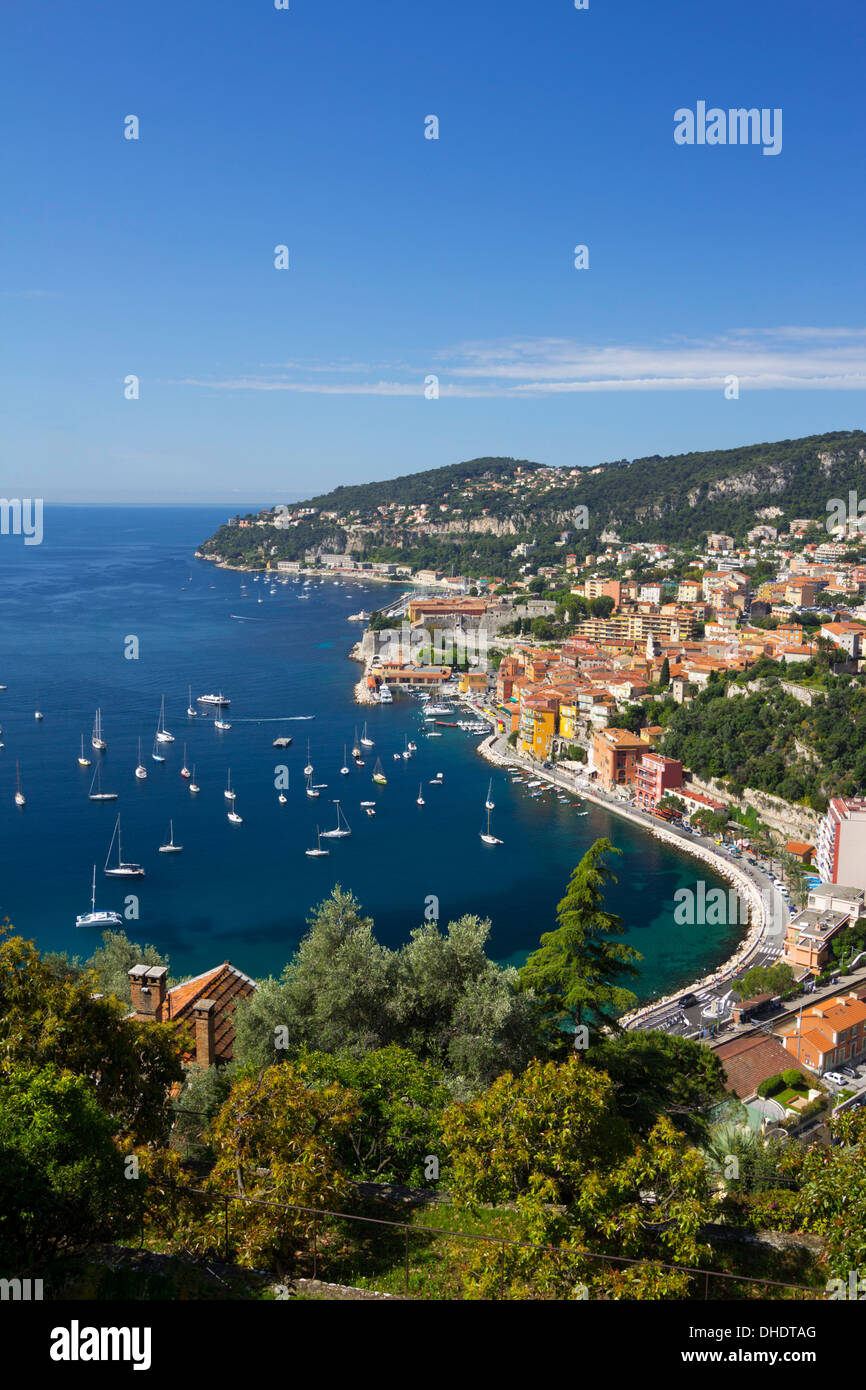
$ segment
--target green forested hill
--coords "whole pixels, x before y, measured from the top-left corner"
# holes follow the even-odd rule
[[[742,540],[769,507],[776,510],[767,519],[783,529],[785,521],[802,517],[825,522],[831,498],[847,499],[850,491],[866,499],[866,432],[854,430],[720,450],[610,462],[586,470],[552,469],[536,463],[508,458],[482,458],[378,482],[340,487],[293,505],[317,510],[292,529],[223,527],[201,547],[204,555],[217,555],[238,563],[261,563],[266,555],[299,560],[307,549],[341,550],[352,526],[354,551],[365,558],[397,560],[417,566],[455,567],[464,574],[509,574],[516,568],[510,554],[518,540],[531,539],[539,543],[532,557],[537,564],[553,564],[562,558],[554,543],[562,531],[571,531],[570,548],[586,554],[606,530],[613,530],[624,540],[700,543],[708,532],[727,532]],[[430,508],[427,523],[420,529],[406,520],[410,511],[424,503]],[[407,509],[402,517],[393,512],[393,503]],[[577,507],[587,510],[576,523]]]

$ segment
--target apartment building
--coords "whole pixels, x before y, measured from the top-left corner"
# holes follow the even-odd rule
[[[646,743],[637,735],[616,726],[595,731],[593,735],[593,763],[601,784],[607,790],[630,785],[634,782],[637,763],[640,757],[646,753]]]
[[[799,978],[821,972],[830,957],[831,944],[845,928],[864,915],[864,893],[859,888],[823,883],[809,893],[806,907],[789,922],[783,947],[783,958]]]
[[[823,880],[836,884],[841,882],[866,890],[866,798],[846,798],[836,797],[831,799],[827,812],[819,826],[817,841],[816,865]]]
[[[681,762],[654,751],[642,753],[637,763],[635,775],[635,784],[637,805],[643,810],[653,811],[668,791],[672,791],[681,786],[683,769]]]

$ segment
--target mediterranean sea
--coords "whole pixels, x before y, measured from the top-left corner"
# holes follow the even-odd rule
[[[99,943],[99,932],[75,927],[76,914],[89,911],[92,868],[96,864],[96,907],[122,911],[129,895],[137,896],[139,916],[124,923],[128,936],[168,954],[173,975],[193,974],[226,959],[255,977],[279,973],[298,945],[311,910],[338,883],[356,895],[382,943],[396,947],[422,922],[429,897],[439,898],[440,926],[466,912],[491,919],[490,955],[518,965],[550,928],[572,869],[593,840],[605,835],[618,847],[608,905],[628,924],[628,940],[644,957],[636,990],[642,1002],[699,978],[732,953],[741,934],[734,927],[677,925],[673,893],[703,877],[709,887],[726,886],[694,860],[591,802],[584,817],[549,793],[535,800],[475,752],[478,739],[454,727],[424,739],[417,701],[406,695],[389,706],[358,707],[352,695],[362,669],[347,656],[363,628],[346,617],[397,597],[397,587],[368,583],[269,584],[192,558],[195,550],[230,514],[264,502],[217,506],[45,506],[43,544],[26,547],[21,536],[0,535],[0,738],[0,912],[41,948],[87,957]],[[106,879],[103,869],[118,811],[121,815],[123,857],[145,866],[142,879]],[[188,718],[188,686],[194,695],[223,691],[230,699],[228,732],[218,731],[211,717]],[[376,747],[364,751],[366,766],[341,776],[344,754],[366,719]],[[322,841],[330,856],[310,859],[317,831],[336,826],[335,797],[352,828],[352,837]],[[159,764],[150,755],[163,695],[166,727],[176,736]],[[485,797],[492,774],[496,847],[481,843]],[[107,751],[101,755],[89,746],[96,707],[101,708]],[[118,792],[118,801],[92,802],[87,798],[98,762],[103,791]],[[242,825],[229,824],[224,790],[229,769]],[[306,797],[303,776],[308,740],[319,798]],[[194,796],[180,774],[185,746],[201,792]],[[275,780],[280,764],[290,773],[285,805],[279,803]],[[171,822],[181,854],[158,854]],[[377,755],[388,780],[383,788],[370,781]],[[419,751],[409,760],[393,758],[414,737]],[[16,760],[27,805],[15,807]],[[147,779],[134,778],[140,737]],[[77,765],[82,733],[91,768]],[[286,751],[271,746],[283,733],[294,740]],[[367,799],[376,801],[375,818],[359,807]],[[415,804],[420,781],[426,805]]]

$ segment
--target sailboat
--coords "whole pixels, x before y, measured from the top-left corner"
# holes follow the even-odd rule
[[[313,785],[311,780],[312,774],[312,770],[306,774],[306,793],[308,797],[315,798],[319,796],[319,789]]]
[[[407,748],[410,753],[413,753],[417,751],[417,745],[413,740],[409,740],[407,744]]]
[[[310,740],[307,738],[307,762],[303,769],[304,774],[307,776],[311,775],[313,771],[313,766],[311,761],[310,746]]]
[[[365,720],[363,733],[360,740],[361,745],[365,747],[374,747],[374,741],[368,736],[367,729],[367,724]]]
[[[198,711],[194,708],[191,692],[191,684],[188,688],[188,697],[189,701],[187,710],[187,714],[189,717],[194,718],[198,716]]]
[[[141,739],[139,736],[138,743],[138,764],[135,770],[135,776],[140,780],[146,779],[147,775],[147,770],[143,763],[142,756]]]
[[[381,759],[377,758],[372,778],[373,781],[379,784],[385,785],[387,783],[387,779],[382,769]]]
[[[35,720],[39,721],[43,720],[44,716],[42,712],[37,708],[34,712],[34,716]]]
[[[157,742],[162,743],[167,743],[174,742],[174,736],[165,729],[164,715],[165,697],[162,697],[160,714],[157,728],[156,737]]]
[[[229,721],[216,717],[214,719],[214,727],[222,731],[227,731],[232,727]]]
[[[328,831],[322,833],[323,837],[330,838],[343,838],[348,836],[352,833],[347,820],[341,810],[340,801],[336,799],[335,804],[337,808],[337,824],[335,829]]]
[[[118,793],[103,792],[101,788],[101,763],[98,763],[91,784],[91,788],[89,794],[89,799],[96,801],[106,801],[118,799]],[[96,792],[93,791],[94,783],[97,788]]]
[[[422,793],[422,785],[419,781],[418,797],[417,795],[416,801],[419,806],[423,806],[425,803]]]
[[[237,813],[233,803],[231,810],[227,813],[227,818],[231,823],[242,824],[242,817]]]
[[[230,769],[228,769],[227,776],[227,786],[224,792],[224,798],[230,801],[234,801],[236,794],[231,788],[230,775]]]
[[[81,750],[78,759],[79,766],[88,767],[91,765],[91,760],[85,757],[84,748],[84,736],[82,733],[81,738]]]
[[[191,775],[187,765],[187,744],[184,742],[183,765],[180,771],[181,777],[188,779]]]
[[[357,726],[355,726],[353,747],[351,751],[352,757],[356,760],[360,758],[361,751],[358,739],[358,735]]]
[[[192,793],[197,793],[200,789],[195,779],[196,765],[194,764],[193,766],[191,779],[189,785],[189,791]]]
[[[346,745],[344,745],[344,755],[343,764],[340,769],[341,775],[349,775],[349,769],[347,765],[346,752]]]
[[[503,844],[502,840],[494,836],[490,830],[491,810],[488,806],[487,815],[487,828],[486,832],[481,832],[480,837],[484,843],[492,845]]]
[[[101,709],[97,709],[95,716],[94,727],[92,737],[92,747],[98,751],[104,751],[106,748],[106,743],[103,736]]]
[[[162,763],[165,762],[165,757],[159,750],[159,744],[155,735],[152,754],[152,760]]]
[[[182,851],[183,846],[175,844],[173,837],[173,821],[170,820],[170,831],[169,840],[158,848],[160,853],[176,853]]]
[[[307,849],[304,853],[309,857],[329,856],[330,850],[321,848],[321,835],[317,825],[317,847],[312,849]]]
[[[20,807],[26,805],[26,799],[21,789],[20,768],[18,763],[16,760],[16,768],[17,788],[14,799],[16,805]]]
[[[104,870],[105,876],[120,877],[143,877],[145,872],[142,866],[134,863],[127,863],[122,860],[120,824],[120,816],[118,815],[105,863]],[[109,868],[109,862],[115,839],[117,840],[118,856],[116,865]]]
[[[95,893],[96,867],[94,863],[93,870],[91,904],[91,912],[76,916],[76,927],[97,926],[101,927],[116,926],[123,926],[123,920],[118,913],[108,910],[96,911],[95,906]]]
[[[278,796],[278,802],[281,804],[285,804],[287,800],[285,794],[281,791]]]
[[[405,760],[408,760],[412,755],[408,743],[408,739],[404,735],[404,740],[405,746],[401,757]]]
[[[492,811],[494,808],[494,803],[492,799],[492,780],[491,778],[488,788],[487,797],[485,801],[485,807],[488,811]]]

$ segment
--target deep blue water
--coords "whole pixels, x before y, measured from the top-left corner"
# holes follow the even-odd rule
[[[360,710],[351,697],[361,667],[346,658],[361,629],[346,616],[397,594],[379,585],[314,584],[307,602],[300,584],[279,585],[272,597],[262,582],[193,559],[194,550],[237,505],[218,507],[46,507],[43,544],[26,548],[21,537],[0,536],[0,684],[0,740],[0,914],[42,947],[86,955],[98,944],[98,932],[75,929],[75,915],[89,908],[91,865],[97,864],[97,906],[121,910],[128,893],[139,896],[140,918],[127,922],[128,935],[170,954],[172,973],[193,973],[225,958],[255,976],[278,972],[297,946],[311,908],[338,882],[356,893],[383,943],[398,945],[423,918],[426,898],[438,896],[441,922],[470,911],[492,919],[491,955],[519,963],[550,927],[571,870],[593,839],[607,835],[621,851],[609,904],[628,922],[630,942],[644,954],[639,992],[643,998],[694,979],[727,955],[738,935],[732,928],[676,926],[673,919],[675,889],[695,883],[697,864],[598,807],[582,818],[550,796],[534,801],[502,772],[494,773],[494,830],[505,842],[494,849],[479,840],[490,767],[474,752],[476,739],[455,728],[436,740],[420,738],[418,703],[406,696],[389,707]],[[108,748],[102,759],[102,789],[119,792],[118,803],[88,801],[92,772],[77,765],[81,733],[94,767],[101,756],[89,748],[96,705],[101,706]],[[231,698],[230,731],[220,734],[210,719],[186,717],[188,684],[195,694],[222,690]],[[118,810],[122,818],[124,857],[145,865],[143,880],[109,880],[101,872]],[[354,834],[316,861],[303,853],[337,819],[332,797],[339,797]],[[339,776],[344,748],[366,716],[375,745],[364,768]],[[176,736],[162,765],[150,757],[162,694],[168,727]],[[305,795],[302,771],[309,736],[316,781],[328,784],[315,802]],[[223,792],[229,767],[243,825],[229,825]],[[195,798],[179,775],[185,740],[201,791]],[[277,803],[275,768],[284,762],[291,778],[285,806]],[[182,855],[159,855],[171,817]],[[14,807],[15,760],[20,761],[26,808]],[[420,747],[412,761],[393,761],[408,734]],[[143,784],[134,778],[139,735],[149,776]],[[375,756],[381,755],[388,787],[372,786]],[[282,732],[294,737],[290,750],[274,750],[271,741]],[[127,637],[139,638],[139,660],[123,656]],[[375,819],[358,808],[368,797],[378,803]],[[265,722],[289,716],[314,716],[309,722]],[[427,805],[415,805],[420,780]],[[427,785],[441,769],[444,785]]]

